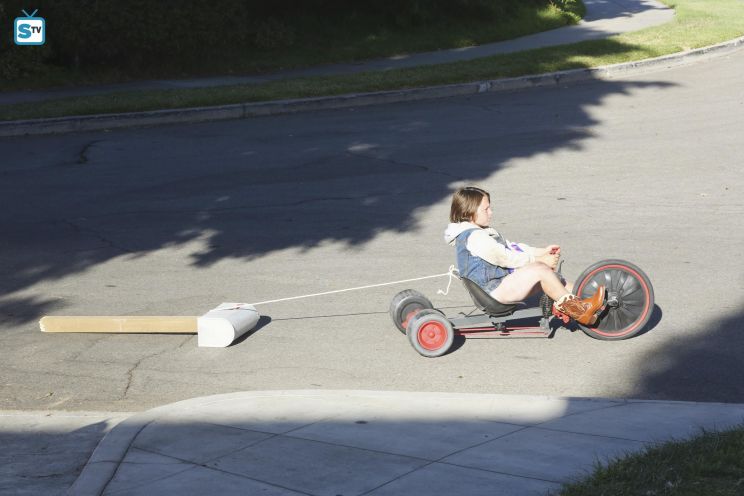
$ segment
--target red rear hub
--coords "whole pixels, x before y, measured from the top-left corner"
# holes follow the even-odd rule
[[[437,321],[429,321],[422,324],[419,328],[417,337],[420,345],[427,350],[432,351],[438,350],[445,345],[448,335],[447,330],[443,324]]]

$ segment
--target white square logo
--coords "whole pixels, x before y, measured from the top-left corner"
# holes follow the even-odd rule
[[[14,28],[14,40],[17,45],[43,45],[46,39],[45,24],[45,19],[35,16],[38,10],[29,15],[24,9],[23,13],[27,17],[19,17],[15,19]]]

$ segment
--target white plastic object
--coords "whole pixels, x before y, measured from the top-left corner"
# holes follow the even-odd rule
[[[223,303],[197,319],[198,341],[198,347],[226,347],[233,343],[236,339],[254,328],[260,317],[254,306],[246,303]]]

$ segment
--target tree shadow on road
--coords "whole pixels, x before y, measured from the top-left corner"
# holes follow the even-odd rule
[[[640,370],[638,383],[631,397],[693,401],[744,402],[744,361],[741,354],[744,349],[744,310],[739,310],[715,322],[698,322],[693,331],[672,340],[665,340],[663,347],[652,349],[638,359]]]
[[[592,127],[598,123],[589,111],[610,96],[673,86],[666,82],[599,81],[579,86],[492,94],[441,100],[183,126],[0,140],[0,193],[6,206],[0,214],[0,267],[4,275],[0,283],[0,311],[16,320],[34,320],[50,309],[64,306],[59,301],[17,294],[41,283],[80,274],[117,257],[132,261],[161,249],[188,246],[191,266],[201,269],[230,258],[250,262],[284,249],[310,250],[328,242],[342,242],[353,249],[375,239],[380,233],[417,231],[421,211],[445,201],[458,184],[479,183],[499,194],[498,173],[512,161],[558,151],[579,149],[593,136]]]

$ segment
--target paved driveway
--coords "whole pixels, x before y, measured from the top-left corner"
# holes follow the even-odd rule
[[[60,136],[0,140],[0,271],[1,409],[138,410],[199,395],[246,390],[327,388],[538,394],[744,402],[741,249],[744,244],[741,160],[744,116],[744,51],[703,63],[630,79],[520,92],[215,123]],[[561,243],[566,261],[564,272],[572,278],[597,259],[619,257],[635,262],[650,274],[658,296],[653,329],[641,337],[618,343],[597,342],[578,332],[561,331],[551,340],[470,340],[445,357],[431,360],[419,357],[391,324],[385,310],[397,286],[260,307],[266,318],[256,333],[228,349],[198,349],[194,336],[41,334],[36,321],[43,315],[198,315],[223,301],[257,301],[446,272],[455,255],[442,241],[451,192],[458,184],[479,184],[494,193],[494,226],[511,238],[536,244]],[[431,297],[435,304],[454,313],[469,301],[459,286],[446,297],[435,295],[446,279],[411,284]]]

